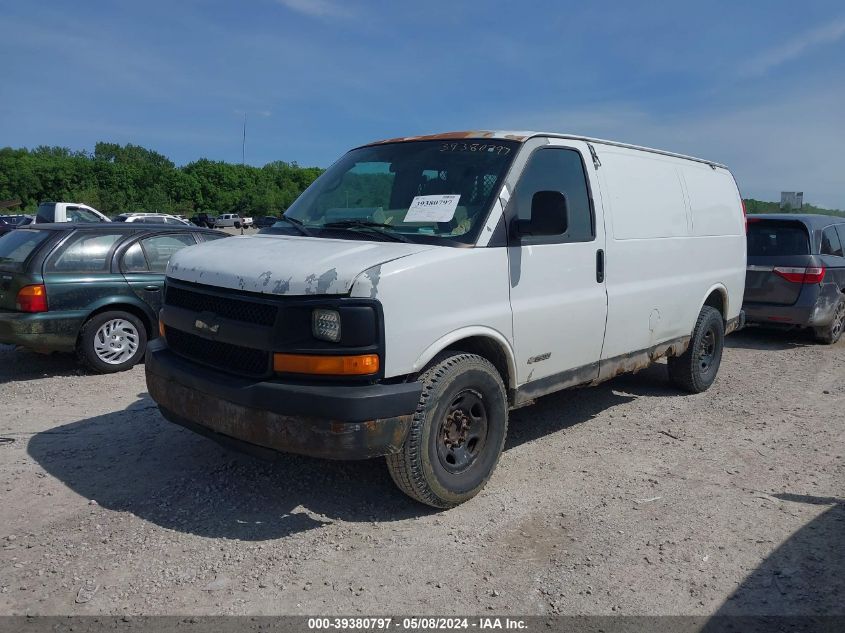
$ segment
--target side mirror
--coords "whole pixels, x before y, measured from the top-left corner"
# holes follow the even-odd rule
[[[568,207],[565,195],[558,191],[538,191],[532,196],[531,213],[531,219],[514,219],[511,224],[511,232],[514,237],[518,238],[522,236],[542,236],[559,235],[565,233],[568,228]]]

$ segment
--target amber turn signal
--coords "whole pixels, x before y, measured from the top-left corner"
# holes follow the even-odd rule
[[[165,325],[164,323],[160,318],[158,324],[159,336],[163,338],[165,337]]]
[[[305,355],[277,353],[273,356],[274,372],[318,375],[355,376],[371,375],[377,373],[379,369],[379,356],[375,354],[331,356],[319,355]]]

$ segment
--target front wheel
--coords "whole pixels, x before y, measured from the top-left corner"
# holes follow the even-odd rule
[[[711,306],[704,306],[701,310],[692,334],[688,348],[682,355],[668,358],[668,368],[671,381],[680,388],[691,393],[700,393],[706,391],[714,382],[720,365],[724,344],[724,324],[720,312]]]
[[[835,344],[842,336],[845,325],[845,296],[839,299],[834,310],[834,316],[830,324],[826,326],[815,328],[814,331],[816,341],[825,344]]]
[[[136,316],[123,311],[112,311],[98,314],[87,321],[81,330],[77,344],[77,357],[91,369],[100,373],[112,373],[129,369],[140,361],[145,352],[147,337],[144,325]]]
[[[400,452],[386,457],[388,469],[394,481],[401,490],[418,501],[437,508],[450,508],[462,503],[477,495],[492,475],[504,446],[508,421],[508,407],[506,391],[500,375],[487,359],[473,354],[457,353],[435,361],[419,378],[424,387],[408,435]]]

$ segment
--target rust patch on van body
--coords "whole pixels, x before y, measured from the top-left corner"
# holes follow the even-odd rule
[[[488,139],[497,138],[518,141],[524,141],[527,136],[521,135],[501,133],[487,130],[474,130],[472,131],[457,131],[434,134],[392,138],[372,142],[368,145],[373,145],[402,142],[436,140],[445,140],[468,139],[474,138],[483,139]]]
[[[530,377],[534,373],[529,374],[529,380],[517,389],[512,399],[515,407],[521,406],[542,396],[573,387],[596,385],[624,373],[633,373],[645,368],[664,356],[677,356],[685,352],[691,339],[690,335],[668,341],[643,350],[633,352],[567,371],[530,382]]]
[[[625,373],[633,373],[646,368],[659,359],[668,356],[679,356],[685,352],[692,337],[686,336],[663,343],[644,350],[633,352],[609,359],[601,362],[599,376],[592,384],[598,384]]]

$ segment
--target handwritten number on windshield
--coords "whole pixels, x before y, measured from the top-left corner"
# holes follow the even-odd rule
[[[487,143],[446,142],[442,142],[440,146],[439,152],[473,152],[480,153],[485,152],[494,153],[498,155],[507,155],[511,152],[511,147]]]

